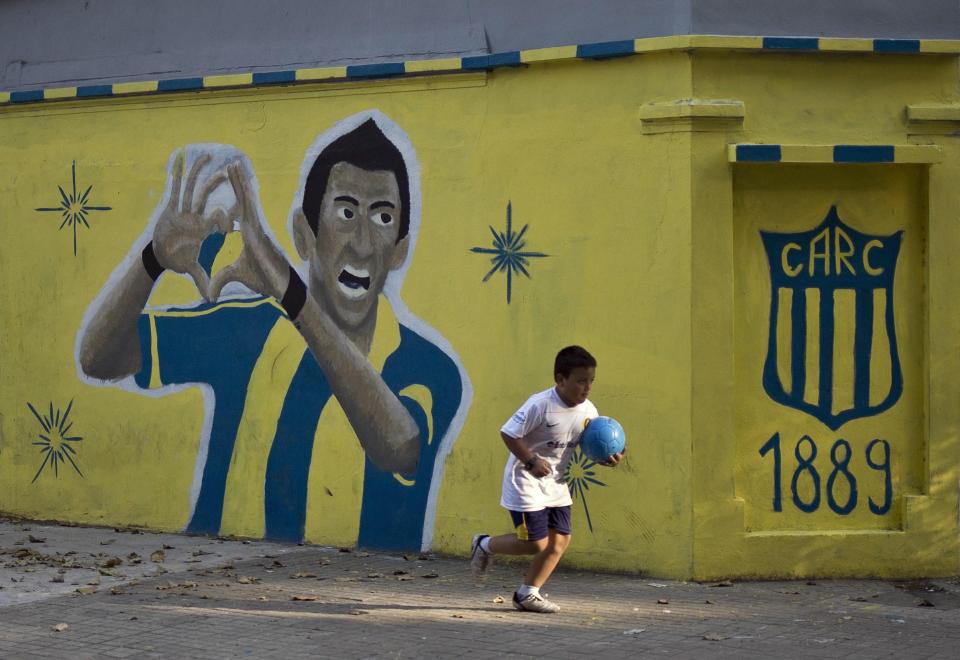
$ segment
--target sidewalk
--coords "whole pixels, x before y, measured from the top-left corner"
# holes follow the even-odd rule
[[[781,582],[690,583],[572,571],[559,571],[544,590],[564,609],[556,616],[514,612],[509,600],[522,572],[519,564],[494,563],[484,584],[476,585],[466,559],[341,551],[337,549],[50,525],[0,520],[0,658],[68,657],[72,658],[385,657],[491,658],[505,656],[565,658],[665,656],[687,658],[800,658],[953,657],[960,645],[960,584],[956,579],[906,582],[841,580]]]

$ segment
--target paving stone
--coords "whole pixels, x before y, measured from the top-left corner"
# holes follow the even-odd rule
[[[631,658],[640,656],[682,658],[801,658],[950,657],[960,645],[960,579],[916,582],[914,586],[935,583],[943,592],[909,592],[911,583],[885,581],[821,580],[811,587],[805,581],[739,582],[721,590],[705,584],[561,570],[544,589],[563,609],[556,616],[514,612],[509,595],[522,574],[523,564],[495,561],[485,584],[477,586],[464,559],[447,557],[410,561],[391,553],[341,553],[335,548],[235,541],[28,523],[34,535],[47,537],[43,555],[77,550],[75,557],[148,555],[165,544],[167,573],[152,577],[152,561],[123,567],[126,577],[101,581],[97,594],[75,595],[76,586],[48,582],[58,567],[39,562],[28,575],[6,561],[25,523],[0,521],[0,656],[6,658],[68,657],[257,658],[376,658],[469,657]],[[936,607],[916,607],[919,597],[928,597]],[[395,570],[405,570],[410,580],[394,580]],[[51,629],[58,623],[69,624],[60,634]],[[294,601],[294,595],[309,595],[316,600]],[[108,586],[119,586],[123,594],[112,595]],[[297,573],[317,576],[291,579]]]

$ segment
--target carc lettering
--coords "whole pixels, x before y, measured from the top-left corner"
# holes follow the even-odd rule
[[[806,248],[807,260],[803,259],[804,247],[795,242],[786,242],[781,251],[781,264],[783,272],[790,278],[799,276],[806,266],[808,276],[858,275],[857,266],[861,266],[863,273],[872,276],[878,276],[884,273],[884,268],[871,262],[871,251],[878,248],[883,248],[883,242],[877,239],[868,240],[858,256],[855,243],[841,226],[827,226],[810,240]]]

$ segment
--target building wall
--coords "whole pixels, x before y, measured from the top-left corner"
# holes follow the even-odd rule
[[[577,44],[687,34],[953,39],[960,37],[960,6],[951,0],[918,0],[908,3],[885,0],[807,0],[803,2],[760,0],[524,0],[411,0],[401,3],[378,0],[273,1],[97,0],[8,0],[0,4],[0,91],[217,74],[475,55]]]
[[[693,214],[705,228],[702,275],[693,285],[708,308],[699,316],[707,328],[694,353],[713,355],[701,385],[716,394],[704,407],[695,441],[695,563],[699,576],[723,575],[733,563],[753,574],[836,575],[931,574],[956,568],[956,444],[953,432],[957,380],[936,375],[956,358],[956,307],[940,302],[950,297],[951,277],[937,259],[956,238],[952,223],[957,201],[947,182],[956,179],[956,144],[946,123],[910,121],[920,107],[955,107],[953,58],[932,58],[921,63],[901,56],[868,58],[838,53],[816,59],[714,52],[694,59],[694,94],[703,98],[733,98],[744,102],[743,127],[723,135],[701,132],[694,162],[694,199],[716,200]],[[783,145],[773,162],[723,162],[722,143]],[[882,159],[836,150],[835,145],[899,145]],[[876,259],[881,246],[897,257],[885,264]],[[828,221],[832,208],[843,225]],[[907,152],[919,149],[927,154],[916,159]]]
[[[959,201],[951,187],[960,161],[954,144],[956,55],[795,52],[680,47],[607,60],[551,59],[524,67],[452,74],[8,105],[0,110],[0,240],[2,333],[0,357],[0,511],[31,517],[335,544],[464,552],[473,532],[508,532],[508,515],[497,505],[505,450],[497,431],[529,394],[552,386],[552,357],[564,344],[583,343],[600,362],[592,401],[627,428],[628,456],[616,470],[594,466],[576,451],[567,479],[574,487],[572,564],[674,577],[951,574],[957,571],[956,320],[949,255],[960,238],[951,226]],[[306,172],[325,143],[370,117],[399,147],[410,173],[413,222],[406,261],[390,262],[370,358],[391,393],[365,397],[374,382],[356,370],[331,387],[336,394],[307,434],[288,431],[316,386],[293,392],[307,348],[271,300],[250,302],[235,289],[215,307],[196,307],[204,286],[169,271],[160,274],[144,314],[134,305],[133,359],[118,348],[99,363],[88,351],[125,337],[120,319],[143,279],[142,248],[155,234],[175,190],[200,192],[222,166],[235,163],[234,179],[211,185],[215,205],[230,209],[244,174],[252,188],[244,222],[258,213],[284,256],[306,276],[295,223]],[[417,422],[420,460],[414,472],[375,459],[366,425],[398,401]],[[255,236],[232,230],[222,244],[204,241],[199,258],[214,277],[258,244]],[[328,360],[338,337],[322,327],[318,350]],[[928,119],[910,123],[908,106],[925,105]],[[184,216],[178,237],[196,232]]]

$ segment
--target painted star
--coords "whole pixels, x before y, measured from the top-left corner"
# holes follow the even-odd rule
[[[517,234],[512,231],[512,204],[508,202],[506,214],[506,232],[498,232],[490,225],[490,230],[493,236],[493,248],[477,247],[470,248],[470,252],[493,255],[490,260],[494,267],[484,277],[482,281],[486,282],[496,273],[500,271],[506,271],[506,286],[507,304],[511,302],[512,288],[512,278],[514,272],[521,273],[529,279],[531,275],[527,269],[529,265],[529,259],[550,256],[544,253],[524,251],[526,243],[523,239],[529,225],[525,225]]]
[[[69,435],[73,422],[67,422],[73,405],[72,399],[62,414],[59,408],[55,410],[51,401],[48,415],[41,416],[31,403],[27,402],[27,406],[39,422],[43,431],[37,434],[39,439],[31,444],[41,447],[40,451],[44,458],[31,483],[35,483],[45,468],[53,469],[55,476],[59,477],[59,465],[69,463],[81,477],[84,477],[75,460],[77,453],[72,444],[82,442],[82,437]]]
[[[68,195],[62,186],[57,186],[61,197],[59,207],[39,207],[34,210],[42,212],[58,212],[62,214],[63,220],[60,225],[59,229],[63,229],[68,223],[73,229],[73,247],[74,257],[77,253],[77,226],[82,223],[84,227],[91,228],[86,217],[93,211],[106,211],[113,210],[108,206],[94,206],[87,204],[93,185],[88,186],[82,194],[78,195],[76,181],[76,161],[72,162],[72,193]]]
[[[593,532],[592,523],[588,508],[586,495],[589,490],[591,484],[599,486],[606,486],[606,484],[596,479],[594,468],[598,463],[588,458],[578,449],[574,454],[564,474],[564,479],[567,484],[573,499],[581,498],[589,530]]]

